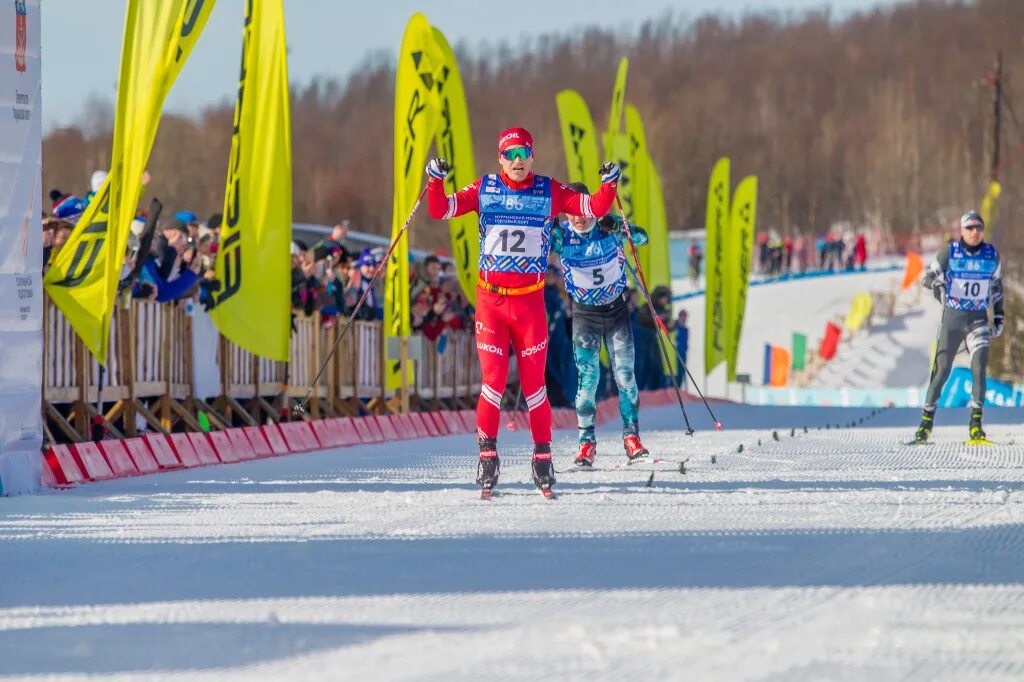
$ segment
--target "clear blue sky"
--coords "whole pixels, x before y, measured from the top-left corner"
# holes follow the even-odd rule
[[[590,25],[631,33],[643,19],[660,17],[668,9],[690,18],[716,11],[739,17],[748,12],[777,11],[783,14],[831,6],[835,18],[882,5],[895,4],[893,0],[630,0],[611,3],[589,0],[521,0],[488,4],[479,0],[449,0],[445,2],[412,2],[405,0],[286,0],[285,6],[289,53],[289,69],[292,82],[305,83],[318,74],[344,77],[369,54],[378,51],[397,52],[407,18],[415,11],[423,11],[432,24],[443,30],[453,45],[462,42],[475,51],[499,38],[514,42],[539,33],[568,31]],[[42,0],[42,52],[44,131],[72,121],[81,111],[83,101],[92,94],[114,99],[126,0]],[[168,98],[167,110],[193,113],[206,104],[234,99],[240,55],[243,0],[218,0],[204,33]]]

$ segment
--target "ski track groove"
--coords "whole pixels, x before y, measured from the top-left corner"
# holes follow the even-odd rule
[[[16,589],[0,591],[0,680],[33,675],[56,679],[310,679],[451,680],[536,678],[598,679],[905,680],[1021,679],[1024,673],[1024,456],[1014,445],[963,446],[964,425],[938,425],[930,447],[905,447],[917,416],[912,412],[878,415],[855,428],[822,428],[868,416],[867,409],[801,413],[783,428],[763,428],[767,413],[715,405],[731,423],[755,422],[744,428],[682,436],[674,409],[644,411],[644,442],[654,456],[674,461],[625,466],[616,424],[600,428],[596,470],[559,476],[557,501],[545,501],[529,480],[529,434],[502,434],[502,478],[490,503],[477,499],[472,436],[440,438],[390,449],[366,447],[104,483],[6,501],[0,512],[0,570]],[[556,433],[556,467],[571,466],[576,434]],[[1024,437],[1020,424],[992,423],[989,436],[1008,442]],[[118,636],[127,642],[115,656],[108,643]]]

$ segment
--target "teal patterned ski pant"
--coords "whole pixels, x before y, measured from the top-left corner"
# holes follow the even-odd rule
[[[623,298],[613,303],[602,306],[587,306],[576,303],[573,308],[573,350],[578,373],[578,388],[575,401],[580,442],[595,442],[596,393],[600,374],[600,349],[603,340],[607,349],[619,395],[619,406],[623,424],[623,437],[638,433],[638,412],[639,404],[638,389],[634,373],[634,345],[629,310]]]

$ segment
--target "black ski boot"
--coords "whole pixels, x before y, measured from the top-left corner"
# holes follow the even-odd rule
[[[551,488],[556,482],[551,456],[550,443],[543,444],[535,444],[535,451],[532,460],[532,471],[534,483],[547,499],[553,496]]]
[[[915,434],[915,442],[920,443],[925,443],[929,438],[933,428],[935,409],[924,408],[922,412],[922,418],[918,429]]]
[[[481,499],[490,499],[493,488],[497,485],[500,470],[500,464],[496,448],[496,438],[480,438],[479,443],[479,450],[478,473],[476,481],[481,487]]]
[[[982,419],[983,413],[981,409],[972,409],[969,425],[969,434],[971,439],[977,441],[986,440],[986,435],[982,427]]]

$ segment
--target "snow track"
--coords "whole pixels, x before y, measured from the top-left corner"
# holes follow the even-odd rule
[[[220,679],[594,679],[919,680],[1020,679],[1024,676],[1024,449],[1019,410],[988,410],[986,429],[1006,446],[965,447],[966,413],[941,410],[932,446],[907,447],[918,414],[911,410],[760,408],[715,406],[727,430],[717,433],[696,416],[694,438],[683,436],[673,407],[643,413],[644,443],[666,463],[626,466],[614,426],[600,430],[597,470],[559,476],[557,501],[545,501],[529,481],[527,434],[502,434],[502,478],[493,501],[480,502],[474,484],[471,436],[340,450],[122,480],[0,501],[0,677]],[[554,447],[558,469],[570,466],[573,435],[560,431]]]

